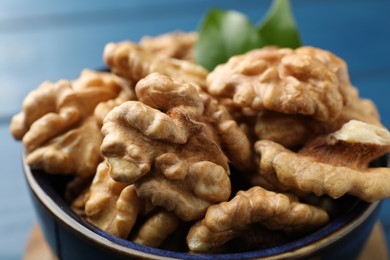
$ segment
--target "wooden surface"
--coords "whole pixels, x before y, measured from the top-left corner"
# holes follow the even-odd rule
[[[359,260],[365,260],[369,259],[376,260],[388,260],[389,258],[388,249],[386,244],[382,226],[380,222],[378,222],[374,227],[372,232],[369,238],[358,259]]]
[[[52,252],[50,248],[46,242],[39,226],[35,224],[32,229],[29,237],[27,242],[24,256],[24,260],[57,260],[57,258]],[[369,259],[376,260],[387,260],[389,256],[385,241],[382,225],[378,222],[374,227],[372,232],[358,259],[356,260],[365,260]]]
[[[26,260],[57,260],[57,258],[48,245],[38,224],[34,224],[27,241],[26,245],[23,259]]]

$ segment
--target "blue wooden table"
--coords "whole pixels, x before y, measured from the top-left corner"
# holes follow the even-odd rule
[[[8,130],[10,117],[19,111],[24,97],[44,80],[56,81],[62,78],[70,79],[76,77],[83,68],[100,68],[103,64],[101,56],[104,45],[108,42],[129,39],[136,41],[144,34],[153,35],[174,30],[195,30],[203,14],[211,7],[219,7],[225,9],[235,9],[245,13],[256,23],[264,14],[271,1],[238,0],[234,1],[177,0],[151,1],[140,0],[94,1],[59,1],[37,0],[33,1],[21,0],[0,0],[0,153],[1,157],[0,206],[0,259],[18,259],[22,257],[27,236],[34,221],[35,217],[27,192],[27,188],[22,174],[21,159],[21,144],[13,140]],[[390,129],[390,103],[387,98],[390,94],[390,0],[342,0],[292,0],[294,11],[305,44],[330,50],[348,62],[352,83],[358,87],[362,96],[374,100],[378,106],[384,125]],[[386,199],[382,204],[381,219],[388,238],[390,238],[390,200]]]

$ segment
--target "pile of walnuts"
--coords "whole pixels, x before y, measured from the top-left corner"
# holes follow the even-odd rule
[[[74,81],[62,80],[55,83],[45,82],[27,96],[21,112],[13,117],[10,130],[15,138],[23,141],[28,165],[33,169],[39,169],[48,173],[74,176],[67,186],[71,208],[79,215],[98,227],[112,234],[143,245],[174,250],[198,252],[226,252],[262,248],[280,244],[324,226],[334,217],[338,199],[351,195],[368,202],[390,197],[390,170],[386,168],[370,168],[369,163],[390,151],[390,134],[381,124],[375,105],[369,100],[360,98],[357,89],[351,84],[345,62],[330,52],[307,46],[296,49],[266,47],[233,57],[210,72],[194,63],[192,52],[197,34],[176,32],[152,38],[143,38],[139,43],[125,42],[107,44],[103,55],[110,72],[86,70]]]

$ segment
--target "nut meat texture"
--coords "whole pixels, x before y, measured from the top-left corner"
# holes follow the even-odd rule
[[[196,84],[200,86],[204,86],[207,75],[207,70],[200,66],[192,62],[165,56],[163,55],[157,55],[137,44],[129,41],[128,42],[110,43],[105,46],[104,53],[104,60],[114,73],[136,83],[141,79],[152,73],[156,72],[174,78],[178,81]]]
[[[73,82],[62,80],[56,83],[45,82],[25,98],[23,105],[23,111],[13,117],[10,128],[11,132],[16,139],[22,140],[27,154],[26,162],[34,169],[41,169],[49,173],[64,174],[71,174],[86,178],[95,175],[97,164],[102,160],[99,150],[103,138],[98,124],[94,116],[94,109],[100,104],[126,94],[130,100],[131,93],[127,82],[110,73],[86,71],[82,72],[79,78]]]
[[[196,251],[206,251],[219,246],[225,243],[235,237],[240,235],[250,224],[259,222],[269,229],[274,230],[301,231],[308,231],[323,226],[329,221],[329,217],[325,210],[312,206],[298,202],[296,198],[279,193],[268,191],[258,186],[255,186],[246,191],[239,191],[233,199],[228,202],[224,202],[209,207],[204,219],[193,225],[188,234],[187,239],[187,243],[190,249]]]
[[[390,150],[390,134],[385,128],[353,120],[343,126],[340,130],[329,135],[320,137],[314,140],[297,153],[293,152],[274,142],[267,140],[256,141],[255,148],[258,155],[259,174],[271,182],[277,179],[283,186],[297,189],[306,192],[312,192],[319,196],[326,194],[336,199],[346,194],[350,194],[369,202],[379,200],[390,196],[390,186],[383,183],[390,183],[390,168],[369,168],[367,164]]]
[[[186,221],[197,219],[203,216],[208,206],[218,202],[225,201],[229,198],[231,186],[228,174],[229,170],[227,158],[219,146],[219,141],[212,128],[203,117],[204,105],[196,88],[189,84],[176,83],[166,76],[156,74],[152,74],[137,83],[136,90],[138,101],[129,101],[115,108],[106,116],[102,130],[105,137],[101,149],[103,155],[107,157],[112,178],[119,182],[134,183],[138,194],[141,198],[149,200],[154,204],[175,212],[178,217]]]
[[[288,114],[296,114],[309,115],[319,120],[329,120],[337,118],[341,112],[343,105],[348,103],[348,98],[351,87],[345,63],[340,59],[329,52],[311,47],[301,47],[295,50],[286,48],[282,49],[271,47],[250,51],[241,55],[234,56],[225,64],[217,66],[207,77],[207,89],[210,94],[231,99],[237,107],[247,107],[259,112],[265,109]]]
[[[89,196],[85,205],[85,209],[86,219],[93,224],[106,231],[112,234],[123,238],[127,238],[137,219],[142,203],[135,192],[134,185],[129,185],[117,182],[112,179],[109,174],[109,169],[106,162],[103,162],[98,165],[97,171],[90,188],[89,189]]]

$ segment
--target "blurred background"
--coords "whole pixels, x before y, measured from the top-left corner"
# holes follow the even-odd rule
[[[270,4],[271,0],[222,0],[218,1],[192,0],[176,0],[152,1],[136,0],[96,1],[0,0],[0,151],[1,155],[0,174],[0,259],[22,259],[26,241],[35,219],[35,214],[30,203],[21,165],[21,144],[13,140],[8,130],[11,117],[20,111],[22,102],[27,93],[34,89],[45,80],[56,81],[62,78],[69,79],[76,78],[83,68],[99,68],[103,66],[102,53],[105,44],[111,41],[120,41],[128,39],[137,41],[144,35],[155,35],[176,30],[195,31],[203,15],[210,8],[233,9],[246,13],[255,24],[262,18]],[[348,64],[352,83],[359,88],[361,97],[372,99],[377,105],[384,125],[390,129],[390,102],[388,101],[390,76],[390,1],[386,0],[291,0],[293,10],[304,44],[327,49],[344,59]],[[381,218],[387,237],[390,238],[390,199],[382,203]]]

